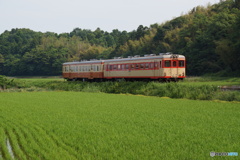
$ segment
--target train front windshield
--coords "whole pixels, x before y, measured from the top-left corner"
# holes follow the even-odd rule
[[[162,67],[174,67],[172,68],[179,67],[185,67],[185,61],[183,60],[165,60],[164,62],[164,66]]]

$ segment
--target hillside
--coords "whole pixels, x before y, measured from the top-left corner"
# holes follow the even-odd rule
[[[0,74],[11,76],[24,75],[61,75],[61,63],[68,61],[77,61],[85,59],[104,59],[122,56],[126,57],[130,55],[142,55],[155,53],[171,52],[185,55],[187,59],[187,71],[188,75],[197,75],[212,74],[224,76],[240,76],[240,51],[240,9],[239,1],[226,0],[208,7],[203,7],[199,6],[194,8],[187,14],[173,19],[160,25],[155,23],[149,27],[141,25],[135,30],[131,32],[121,31],[116,29],[109,33],[98,28],[94,31],[85,29],[75,28],[72,32],[68,33],[59,34],[47,32],[47,33],[36,32],[29,29],[13,29],[10,31],[6,31],[0,35]]]

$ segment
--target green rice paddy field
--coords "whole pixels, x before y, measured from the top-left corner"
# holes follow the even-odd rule
[[[0,92],[0,159],[31,159],[35,160],[40,159],[58,160],[91,159],[123,159],[150,160],[154,159],[171,160],[181,160],[194,159],[198,160],[215,159],[239,159],[239,156],[233,157],[210,157],[210,151],[221,152],[236,152],[240,153],[240,103],[206,101],[152,97],[131,95],[122,95],[99,93],[67,92]]]

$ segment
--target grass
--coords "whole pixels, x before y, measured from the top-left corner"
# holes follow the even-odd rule
[[[14,155],[18,159],[147,159],[145,160],[154,159],[196,159],[203,160],[213,158],[208,155],[211,151],[220,152],[240,152],[239,147],[240,143],[239,141],[240,129],[238,126],[240,122],[240,110],[239,103],[204,101],[199,101],[141,96],[108,94],[100,93],[66,92],[15,92],[11,93],[0,93],[0,154],[5,159],[11,158],[6,146],[6,139],[9,139]],[[221,157],[221,159],[226,159],[230,157]]]
[[[145,82],[103,82],[99,83],[95,82],[67,82],[62,79],[58,78],[44,78],[40,79],[38,78],[22,79],[21,78],[15,79],[6,79],[5,84],[13,84],[11,85],[4,85],[7,90],[2,90],[5,92],[20,91],[18,92],[27,91],[44,91],[42,90],[51,91],[57,90],[66,91],[96,92],[112,93],[119,94],[119,93],[126,94],[130,94],[162,97],[179,98],[199,100],[213,100],[236,101],[240,101],[240,92],[236,91],[235,92],[229,91],[222,91],[218,86],[235,85],[240,85],[240,78],[220,78],[212,77],[214,78],[204,77],[194,77],[188,78],[178,83],[171,82],[173,83]]]
[[[191,77],[184,79],[184,81],[180,83],[184,84],[201,85],[213,85],[217,86],[232,85],[240,85],[240,78],[238,77]]]

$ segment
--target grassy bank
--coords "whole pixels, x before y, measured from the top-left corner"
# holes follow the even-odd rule
[[[49,90],[77,91],[86,92],[96,92],[113,93],[117,94],[121,93],[126,94],[135,94],[150,96],[166,97],[175,98],[180,98],[206,100],[215,100],[236,101],[240,101],[240,92],[236,91],[221,91],[218,86],[227,85],[235,85],[240,84],[240,78],[223,78],[219,79],[215,78],[193,77],[187,79],[182,82],[177,83],[173,83],[143,82],[103,82],[99,83],[81,82],[68,82],[61,79],[52,80],[40,79],[24,79],[19,81],[20,88],[31,88],[28,90],[33,90],[37,89],[42,88]]]
[[[15,85],[13,91],[16,91],[16,87],[18,91],[37,91],[48,90],[52,91],[56,90],[69,91],[94,92],[99,92],[119,94],[129,94],[140,95],[153,96],[164,97],[177,98],[205,100],[213,100],[236,101],[240,101],[240,91],[221,91],[218,86],[233,85],[240,85],[240,78],[219,78],[197,77],[192,77],[177,83],[172,82],[172,83],[146,82],[103,82],[99,83],[95,82],[68,82],[58,78],[57,79],[47,78],[42,79],[36,78],[26,79],[17,79],[11,80]]]
[[[69,92],[24,92],[18,93],[0,93],[0,156],[4,159],[9,159],[13,156],[17,159],[88,159],[162,159],[174,160],[177,159],[195,159],[204,160],[213,158],[208,154],[212,151],[219,152],[235,151],[239,153],[239,138],[240,130],[238,126],[240,113],[239,104],[233,103],[223,103],[208,101],[181,100],[165,98],[97,93]],[[8,140],[14,154],[10,154],[7,143]]]

